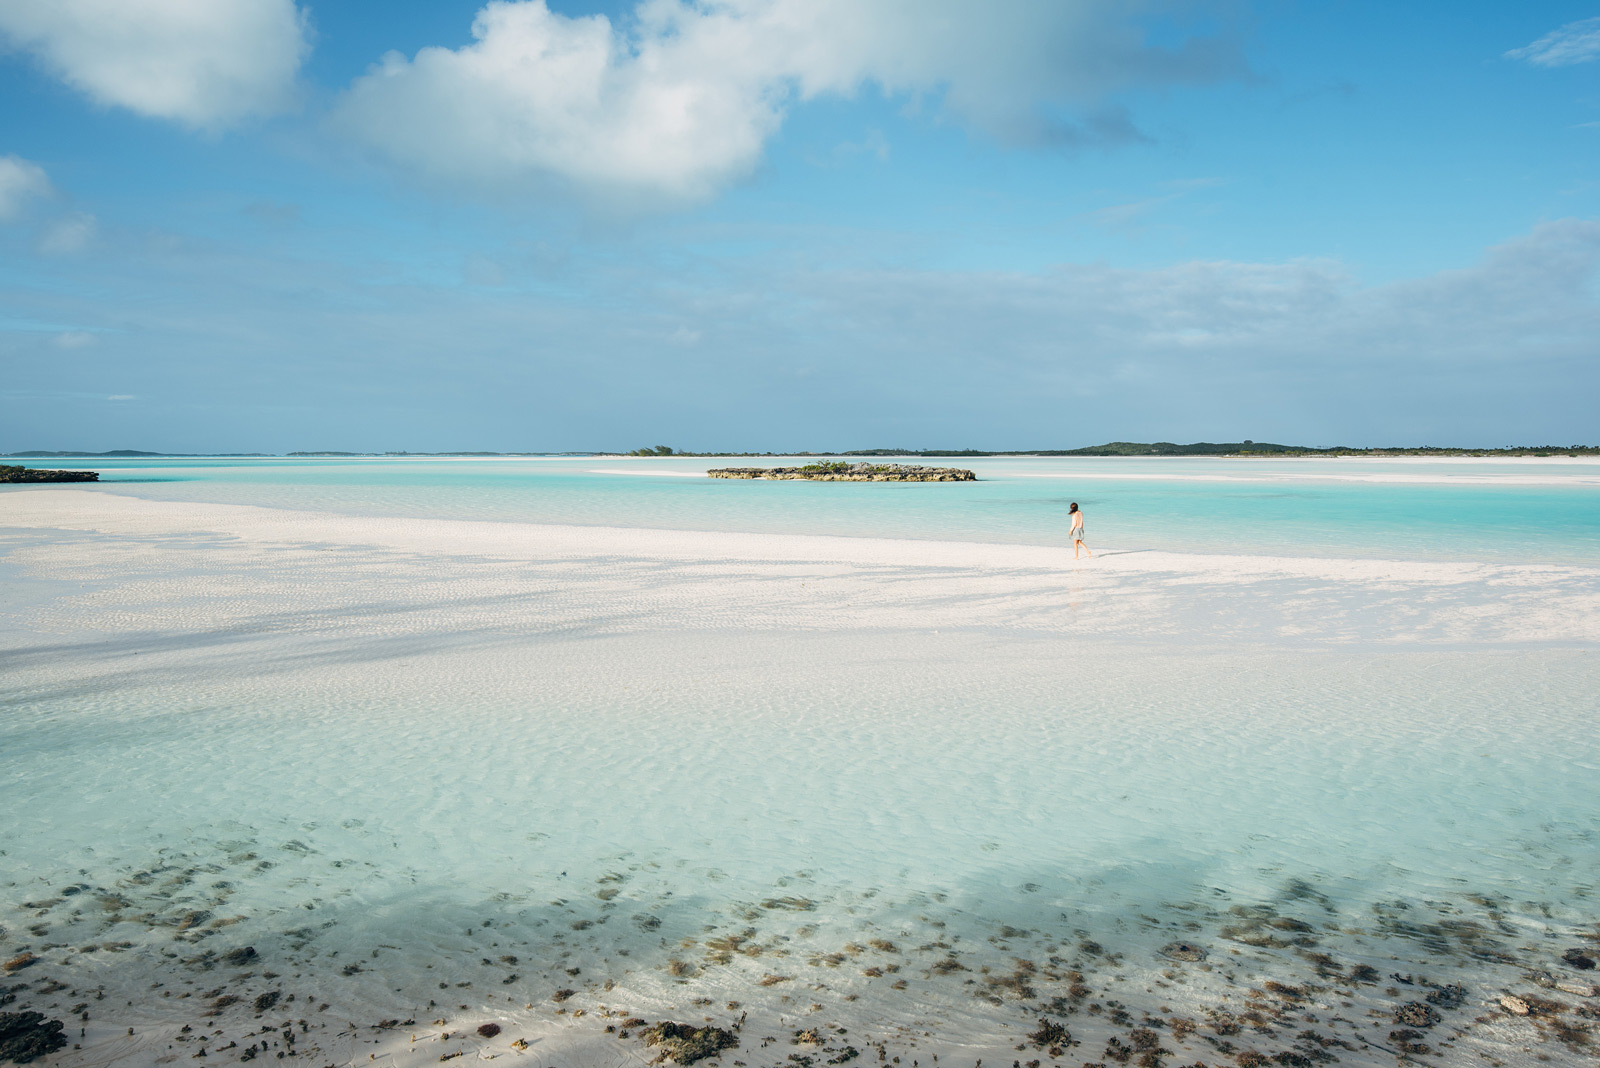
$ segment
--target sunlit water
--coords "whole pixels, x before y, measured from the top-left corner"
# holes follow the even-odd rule
[[[1024,1038],[1043,1016],[1069,1027],[1057,1063],[1139,1062],[1148,1030],[1174,1062],[1390,1063],[1407,1042],[1434,1063],[1590,1061],[1588,971],[1561,956],[1600,943],[1600,672],[1593,649],[1234,649],[1203,641],[1110,647],[1003,633],[660,633],[536,639],[507,650],[460,635],[384,648],[281,645],[240,636],[97,633],[90,619],[81,633],[36,636],[12,659],[0,726],[0,956],[38,955],[11,975],[19,1007],[89,1011],[79,1063],[187,1061],[212,1029],[208,1063],[231,1063],[282,1018],[311,1020],[300,1055],[351,1063],[429,1063],[456,1049],[564,1064],[627,1063],[655,1052],[601,1029],[630,1017],[748,1024],[722,1064],[816,1064],[941,1055],[948,1064],[1053,1058]],[[1595,542],[1592,484],[1451,483],[1467,469],[1440,465],[1423,485],[1299,479],[1294,465],[1132,464],[984,461],[975,487],[725,483],[661,474],[595,474],[621,460],[502,462],[187,462],[125,467],[115,492],[345,513],[1060,543],[1062,501],[1080,500],[1109,545],[1492,558],[1478,516],[1537,560],[1585,560]],[[332,552],[327,566],[261,582],[351,582],[356,564]],[[203,599],[211,548],[181,550]],[[1498,1006],[1508,991],[1548,1000],[1525,1019]],[[34,575],[33,598],[61,597],[64,575]],[[652,461],[648,471],[694,470],[688,461]],[[471,1029],[492,1019],[506,1032],[481,1039]],[[1336,473],[1392,474],[1377,464]],[[790,1044],[807,1027],[825,1041]]]
[[[1077,501],[1089,517],[1090,541],[1120,548],[1421,558],[1581,561],[1600,557],[1600,462],[1561,459],[1513,461],[1302,459],[983,458],[915,461],[973,469],[981,481],[955,484],[881,484],[720,480],[703,477],[707,467],[794,464],[805,460],[597,458],[520,460],[297,459],[96,461],[93,466],[122,491],[163,499],[221,501],[368,515],[422,516],[681,529],[830,534],[1033,544],[1066,544],[1066,505]],[[64,461],[29,461],[36,466],[88,466]]]

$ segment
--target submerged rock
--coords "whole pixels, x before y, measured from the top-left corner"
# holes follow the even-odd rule
[[[1038,1028],[1026,1036],[1037,1048],[1052,1047],[1064,1047],[1071,1042],[1071,1034],[1067,1029],[1058,1023],[1042,1016],[1038,1021]]]
[[[1583,948],[1572,948],[1564,952],[1561,959],[1567,964],[1580,970],[1593,970],[1596,966],[1595,960]]]
[[[1466,998],[1466,990],[1461,984],[1448,984],[1437,988],[1427,995],[1425,1000],[1430,1003],[1446,1009],[1458,1008]]]
[[[1421,1032],[1403,1028],[1389,1031],[1389,1037],[1396,1045],[1399,1052],[1405,1055],[1422,1055],[1430,1053],[1432,1049],[1426,1044],[1415,1040],[1425,1037]]]
[[[665,1021],[643,1031],[642,1036],[648,1046],[658,1047],[664,1056],[680,1065],[688,1065],[739,1045],[739,1040],[732,1032],[711,1026],[696,1028],[692,1026]]]
[[[243,966],[257,959],[258,955],[253,946],[245,946],[224,953],[220,959],[222,963],[232,966]]]
[[[1393,1019],[1395,1023],[1411,1027],[1430,1028],[1440,1022],[1442,1016],[1431,1006],[1421,1002],[1409,1002],[1396,1009]]]
[[[1524,1016],[1530,1015],[1531,1007],[1527,1001],[1514,995],[1504,995],[1499,998],[1499,1005],[1512,1015]]]
[[[1194,962],[1203,961],[1207,955],[1206,950],[1196,944],[1184,941],[1176,941],[1163,946],[1160,951],[1162,955],[1170,959],[1188,962]]]
[[[18,1013],[0,1013],[0,1061],[9,1060],[19,1064],[28,1063],[35,1059],[49,1054],[66,1045],[67,1040],[62,1034],[63,1021],[46,1019],[40,1012],[27,1011]]]

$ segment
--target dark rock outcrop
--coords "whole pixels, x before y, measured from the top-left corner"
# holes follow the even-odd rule
[[[647,1045],[659,1048],[664,1056],[680,1065],[688,1065],[739,1045],[739,1039],[730,1031],[710,1026],[696,1028],[691,1025],[663,1021],[641,1033]]]
[[[707,473],[711,478],[840,481],[874,481],[878,482],[901,481],[940,482],[976,481],[974,473],[966,469],[928,467],[915,465],[826,462],[796,467],[710,469]]]
[[[99,477],[98,472],[45,469],[32,469],[19,466],[0,465],[0,483],[28,483],[97,481]]]
[[[62,1034],[63,1022],[59,1020],[48,1020],[39,1012],[27,1011],[18,1013],[0,1013],[0,1061],[10,1060],[18,1064],[28,1063],[39,1057],[47,1055],[66,1045],[67,1040]]]

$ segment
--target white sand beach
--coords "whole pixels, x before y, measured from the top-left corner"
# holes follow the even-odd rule
[[[1397,1042],[1426,1042],[1449,1063],[1586,1063],[1565,1015],[1508,1016],[1501,995],[1553,996],[1571,1013],[1600,1002],[1529,984],[1541,969],[1577,990],[1586,978],[1559,957],[1592,927],[1593,735],[1600,567],[1117,552],[1077,562],[1059,548],[347,516],[135,498],[91,486],[0,494],[5,708],[32,751],[8,765],[31,784],[6,836],[0,943],[19,1004],[83,1019],[59,1065],[230,1063],[248,1048],[324,1062],[424,1065],[454,1054],[551,1066],[645,1063],[638,1019],[736,1028],[735,1064],[1092,1062],[1125,1048],[1214,1064],[1247,1053],[1389,1065]],[[1392,1038],[1406,1012],[1424,1022],[1411,1039]],[[1028,1040],[1045,1017],[1071,1037]],[[1527,749],[1495,753],[1508,734]]]
[[[1109,549],[1078,562],[1056,547],[343,516],[231,505],[166,502],[82,489],[36,489],[4,499],[6,528],[57,532],[14,547],[11,559],[38,575],[101,587],[35,618],[70,627],[90,620],[180,633],[284,615],[355,631],[364,607],[374,604],[425,633],[558,631],[580,625],[593,634],[713,629],[806,631],[990,629],[1021,634],[1071,634],[1076,640],[1173,638],[1191,646],[1261,642],[1588,643],[1600,640],[1600,567],[1176,553]]]

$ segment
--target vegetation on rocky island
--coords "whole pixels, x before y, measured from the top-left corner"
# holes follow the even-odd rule
[[[827,461],[796,467],[710,469],[706,474],[713,478],[834,481],[895,481],[942,482],[975,481],[976,477],[971,470],[896,464],[876,465],[860,462]]]
[[[1600,446],[1588,445],[1556,446],[1552,445],[1481,448],[1430,446],[1362,447],[1331,446],[1327,447],[1299,446],[1246,440],[1232,443],[1195,442],[1190,444],[1125,442],[1121,441],[1067,450],[924,450],[880,449],[847,451],[837,455],[873,457],[976,457],[999,456],[1099,457],[1106,456],[1372,456],[1472,456],[1483,457],[1600,455]]]
[[[0,465],[0,483],[44,483],[97,481],[99,477],[98,472],[84,471],[41,469],[32,469],[19,466]]]

